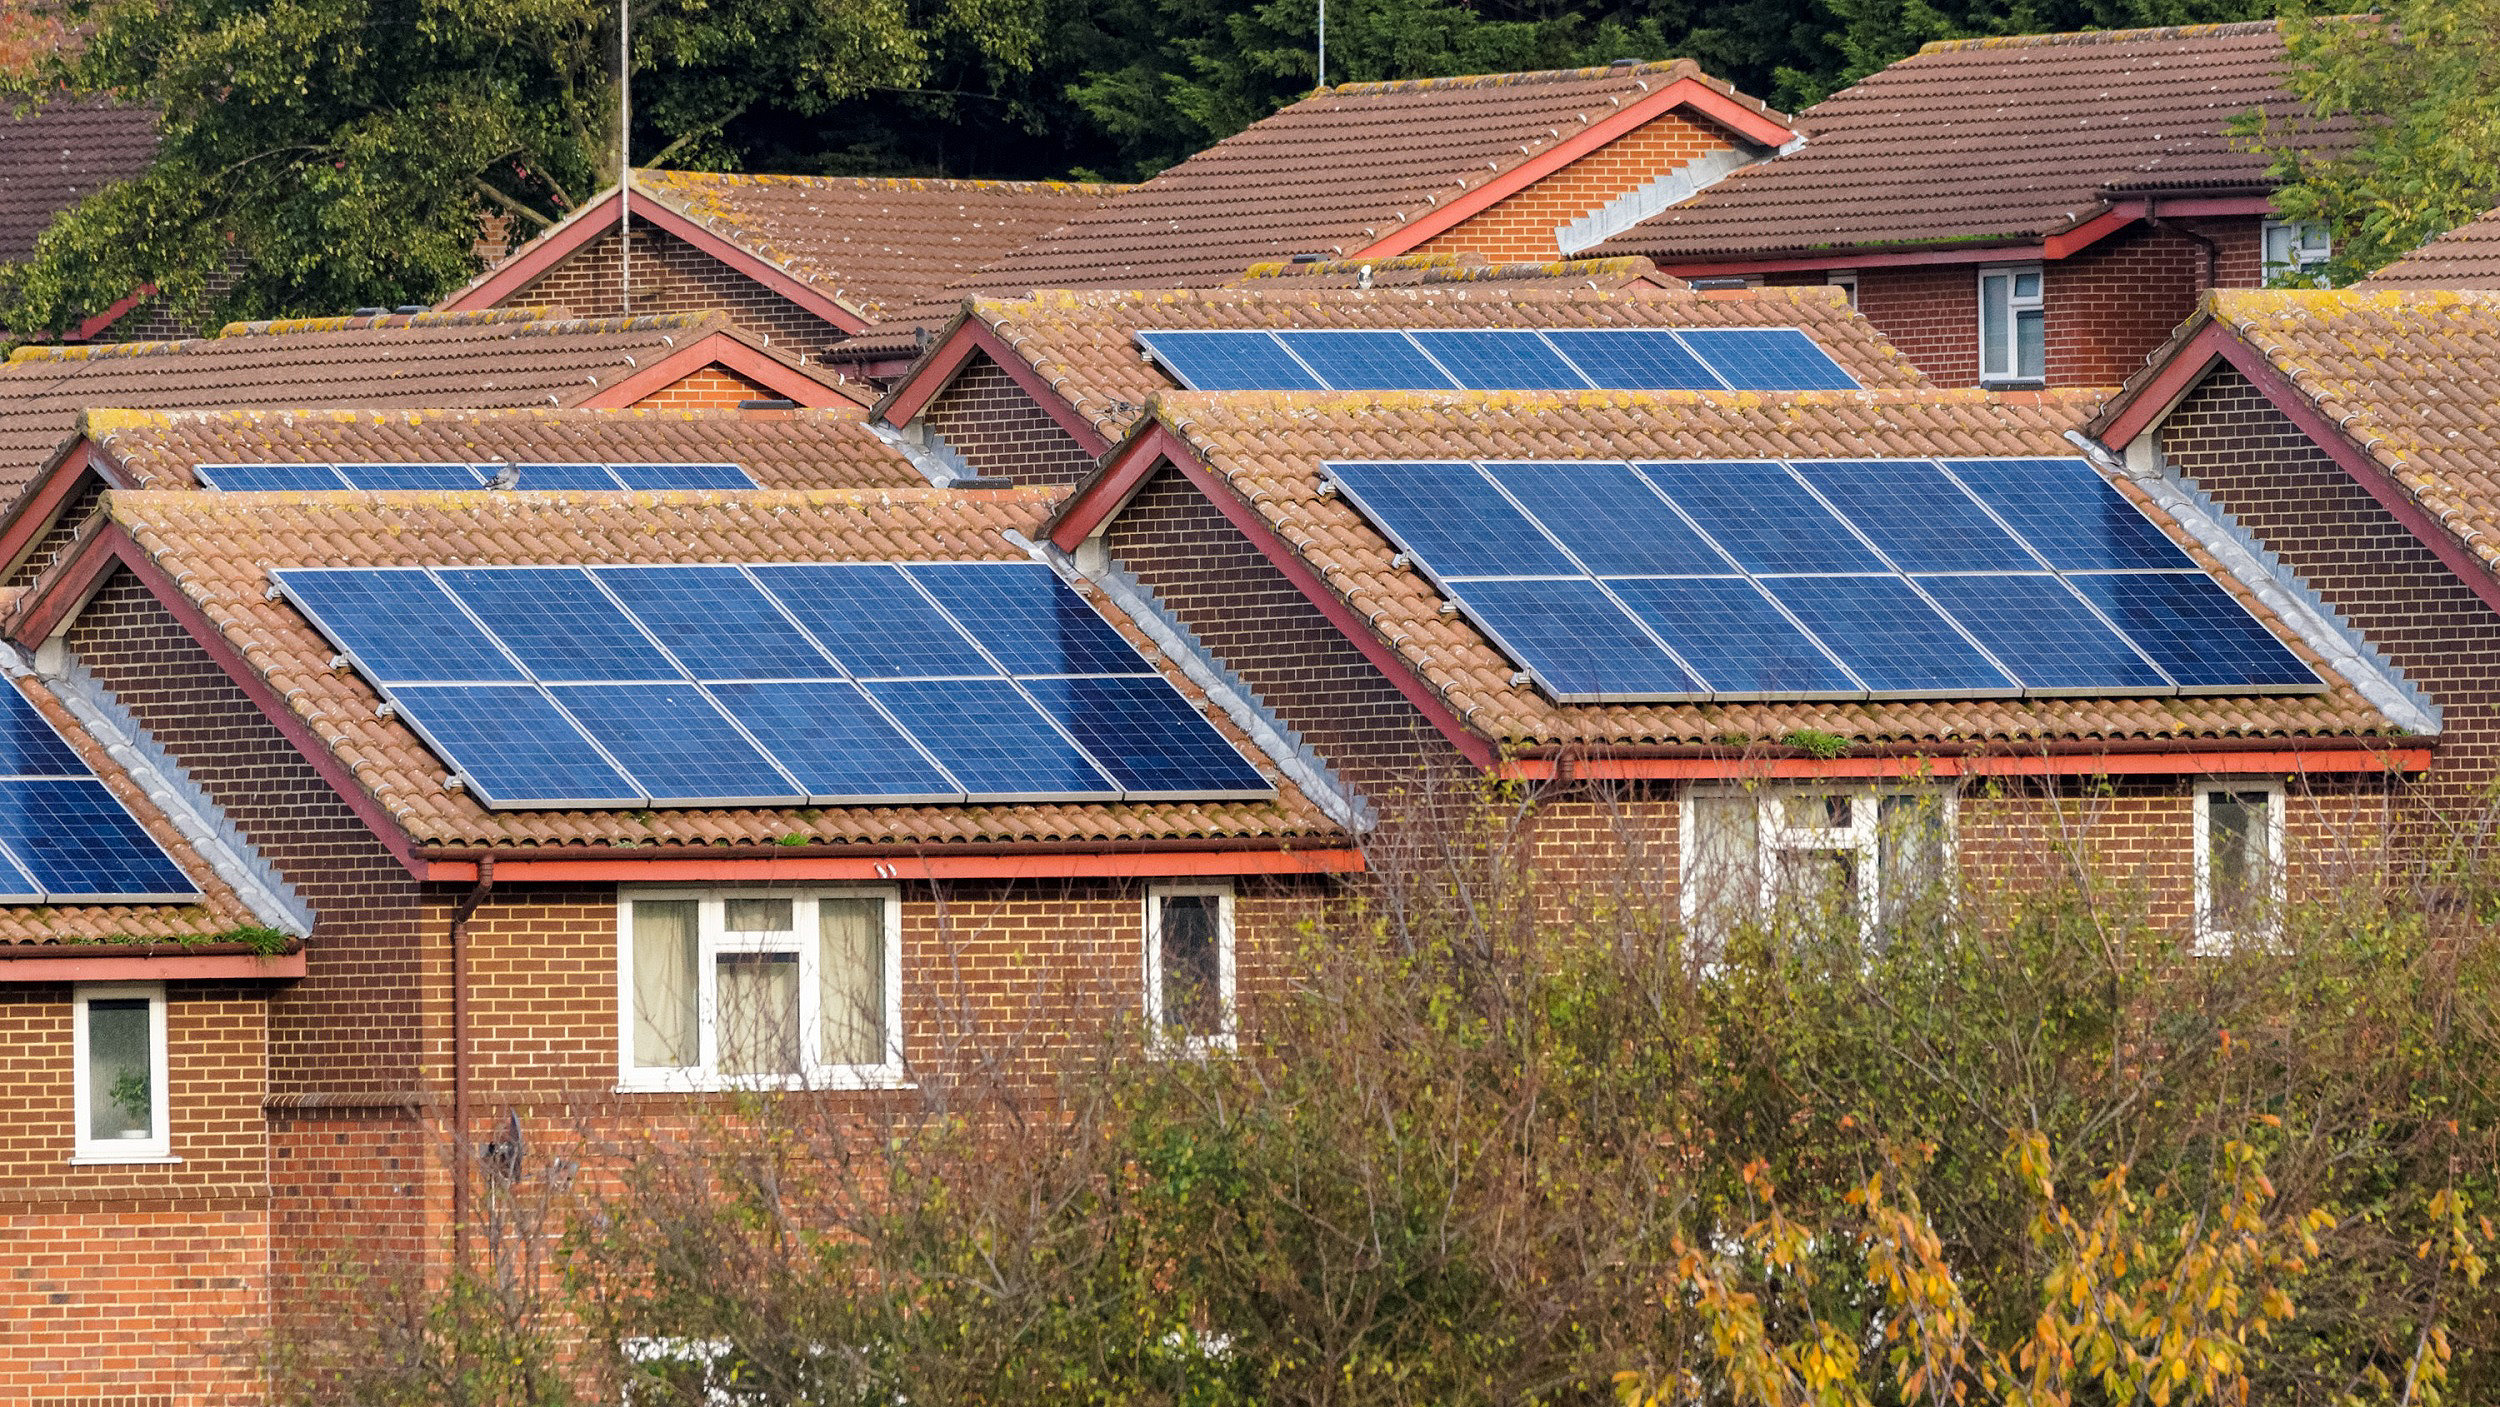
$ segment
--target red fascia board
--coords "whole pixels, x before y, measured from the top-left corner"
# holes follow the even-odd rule
[[[1686,107],[1748,141],[1776,149],[1794,138],[1795,132],[1696,79],[1682,78],[1539,152],[1528,159],[1347,257],[1382,258],[1397,256],[1479,214],[1603,146],[1676,109]]]
[[[856,401],[724,331],[712,333],[586,398],[581,404],[586,409],[624,409],[710,366],[718,365],[743,378],[807,408],[827,408],[857,405]]]
[[[49,947],[29,953],[0,949],[0,984],[130,981],[231,981],[300,979],[306,975],[306,954],[300,947],[292,953],[267,957],[251,954],[201,955],[154,955],[173,945],[153,945],[137,954],[115,954],[94,944],[74,947]]]
[[[1194,450],[1180,437],[1159,422],[1129,443],[1116,459],[1108,463],[1080,487],[1068,503],[1056,515],[1048,533],[1049,540],[1062,551],[1072,553],[1124,505],[1142,483],[1165,461],[1184,455],[1194,457]]]
[[[2166,218],[2250,216],[2266,217],[2275,214],[2272,198],[2265,196],[2216,196],[2218,197],[2152,198],[2149,202],[2152,214]]]
[[[1361,872],[1366,866],[1363,851],[1348,846],[1298,850],[1273,848],[1234,851],[1096,852],[1033,854],[943,854],[922,856],[681,859],[496,859],[497,883],[913,881],[997,880],[1337,874]],[[424,877],[432,882],[474,882],[476,862],[438,861],[427,864]]]
[[[2120,450],[2161,421],[2225,354],[2223,343],[2237,340],[2220,324],[2208,320],[2202,328],[2173,352],[2150,378],[2132,392],[2097,437],[2106,445]]]
[[[618,192],[611,191],[559,228],[545,234],[466,289],[436,305],[443,311],[469,311],[493,308],[594,240],[614,223]]]
[[[889,394],[883,416],[887,423],[898,427],[911,421],[962,369],[976,351],[988,354],[1051,419],[1089,454],[1099,457],[1112,447],[1101,431],[1052,386],[1030,362],[987,324],[967,317],[947,340],[920,361],[921,369],[906,385]]]
[[[83,321],[66,340],[80,342],[89,341],[101,334],[138,306],[142,301],[158,292],[154,283],[144,283],[101,312]]]
[[[2044,244],[2032,242],[1908,251],[1879,252],[1840,248],[1819,255],[1681,262],[1659,259],[1660,272],[1684,279],[1845,269],[1860,269],[2041,261],[2048,258]]]
[[[876,415],[887,423],[899,427],[909,422],[952,381],[975,353],[984,349],[975,332],[976,321],[968,316],[959,319],[951,332],[912,362],[907,378],[893,387],[882,400]]]
[[[89,541],[71,562],[57,569],[41,588],[43,595],[16,621],[12,634],[17,643],[31,651],[63,625],[69,613],[86,599],[94,583],[115,567],[126,567],[363,822],[376,838],[413,875],[423,875],[413,840],[359,783],[353,773],[294,712],[215,626],[163,573],[125,529],[115,524]]]
[[[15,566],[35,541],[54,526],[60,512],[88,473],[94,473],[108,485],[119,486],[120,478],[106,469],[111,459],[97,452],[92,443],[82,440],[56,461],[49,475],[22,495],[10,509],[5,526],[0,526],[0,564]]]
[[[1890,779],[1971,776],[2262,775],[2420,773],[2432,766],[2433,750],[2428,746],[2225,750],[2188,748],[2170,751],[2002,754],[1973,757],[1937,756],[1887,756],[1835,759],[1735,757],[1520,759],[1505,766],[1506,774],[1527,780],[1551,780],[1563,771],[1578,780]]]

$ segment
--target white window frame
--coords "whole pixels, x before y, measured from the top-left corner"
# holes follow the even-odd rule
[[[73,1115],[75,1122],[73,1164],[156,1163],[178,1161],[171,1151],[166,995],[163,983],[81,984],[73,989]],[[140,999],[149,1001],[151,1124],[155,1136],[144,1140],[117,1139],[105,1141],[91,1139],[89,1003],[99,999]]]
[[[1977,333],[1979,377],[1981,385],[2032,386],[2046,381],[2045,295],[2046,285],[2044,266],[2037,264],[1982,266],[1977,275],[1978,304],[1975,309],[1975,328]],[[2019,330],[2023,313],[2034,312],[2041,314],[2043,333],[2042,365],[2037,373],[2025,375],[2019,365],[2021,340]],[[1988,281],[2001,277],[2007,281],[2006,343],[2002,348],[1990,348],[1987,332]],[[2017,296],[2017,279],[2026,273],[2039,279],[2038,292],[2027,298]],[[1991,352],[2002,352],[2001,369],[1992,369]]]
[[[1170,1054],[1202,1054],[1216,1050],[1230,1051],[1237,1048],[1238,1024],[1235,912],[1235,888],[1229,881],[1150,882],[1144,901],[1141,976],[1144,993],[1143,1008],[1149,1039],[1159,1052]],[[1217,916],[1220,1028],[1215,1034],[1190,1036],[1176,1041],[1166,1035],[1163,1010],[1162,933],[1162,904],[1167,897],[1218,897]]]
[[[1856,269],[1828,270],[1826,277],[1827,286],[1844,289],[1847,303],[1853,310],[1857,308],[1859,299],[1859,275]]]
[[[2323,266],[2333,257],[2332,228],[2321,222],[2299,222],[2268,219],[2261,223],[2260,249],[2262,277],[2268,285],[2287,275],[2307,275],[2320,286],[2324,286]],[[2289,232],[2291,259],[2279,262],[2271,257],[2271,248],[2278,232]]]
[[[2288,895],[2285,859],[2287,824],[2286,793],[2281,781],[2269,778],[2224,776],[2199,779],[2193,795],[2194,943],[2199,954],[2218,955],[2230,953],[2246,944],[2272,944],[2280,935],[2280,911]],[[2271,891],[2263,926],[2253,933],[2218,929],[2213,913],[2211,804],[2215,792],[2262,793],[2268,797],[2266,847]]]
[[[1880,812],[1883,799],[1891,796],[1932,797],[1938,802],[1943,831],[1941,863],[1947,874],[1955,873],[1958,862],[1958,789],[1945,784],[1917,785],[1836,782],[1832,784],[1784,784],[1773,786],[1687,786],[1680,803],[1679,826],[1680,854],[1679,913],[1688,932],[1694,928],[1701,892],[1694,882],[1699,838],[1694,802],[1703,797],[1742,797],[1754,803],[1756,889],[1755,902],[1766,913],[1779,899],[1775,855],[1782,850],[1853,850],[1858,853],[1860,936],[1870,944],[1879,940],[1882,917]],[[1847,827],[1802,827],[1788,825],[1783,804],[1791,797],[1845,795],[1852,800],[1852,821]]]
[[[787,1089],[883,1089],[907,1087],[901,993],[901,902],[899,886],[829,886],[798,888],[619,888],[617,916],[618,1090],[687,1092]],[[691,1067],[637,1067],[634,1058],[633,904],[650,901],[694,901],[698,903],[697,985],[698,1065]],[[874,1065],[837,1065],[822,1062],[821,948],[818,900],[881,899],[885,915],[884,999],[886,1019],[886,1059]],[[794,1076],[732,1076],[719,1073],[718,959],[726,953],[796,951],[799,967],[801,1073]],[[730,934],[725,928],[726,900],[787,899],[793,904],[793,926],[788,936]]]

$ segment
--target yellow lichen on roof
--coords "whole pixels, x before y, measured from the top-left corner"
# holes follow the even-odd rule
[[[1689,60],[1680,58],[1621,65],[1604,65],[1579,68],[1348,83],[1320,90],[1321,94],[1356,96],[1478,88],[1494,88],[1548,82],[1698,73],[1698,68]]]
[[[2193,39],[2225,35],[2260,33],[2279,29],[2279,21],[2265,20],[2062,32],[2043,34],[2005,35],[1928,41],[1919,49],[1920,54],[2065,45]]]
[[[538,321],[558,316],[563,310],[545,306],[505,306],[467,311],[428,311],[412,314],[390,313],[236,321],[225,324],[215,336],[233,337],[300,334],[400,327],[443,327]]]

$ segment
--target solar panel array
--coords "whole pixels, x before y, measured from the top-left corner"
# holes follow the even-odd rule
[[[15,688],[0,686],[0,902],[72,903],[191,902],[200,898],[197,888],[51,725]]]
[[[2318,676],[2083,459],[1330,463],[1329,476],[1503,650],[1559,702],[2304,692],[2321,688]]]
[[[514,472],[519,490],[586,489],[590,490],[753,489],[759,485],[742,466],[731,463],[580,463],[517,464],[415,463],[318,464],[314,463],[206,464],[197,467],[198,478],[209,488],[227,491],[360,490],[431,490],[476,489],[492,483],[507,468]]]
[[[1602,329],[1313,330],[1309,331],[1192,330],[1140,331],[1136,339],[1184,388],[1214,391],[1253,390],[1770,390],[1857,389],[1859,384],[1801,330],[1793,328],[1610,328]]]
[[[1087,603],[1038,562],[279,569],[276,583],[488,806],[738,805],[1270,797],[1273,786]]]

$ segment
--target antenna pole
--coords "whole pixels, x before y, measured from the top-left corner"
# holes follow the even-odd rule
[[[630,134],[631,112],[630,81],[630,0],[619,0],[620,43],[619,47],[620,121],[618,137],[619,162],[620,310],[623,316],[631,316],[630,246]]]
[[[1326,88],[1326,0],[1318,0],[1318,14],[1317,87]]]

